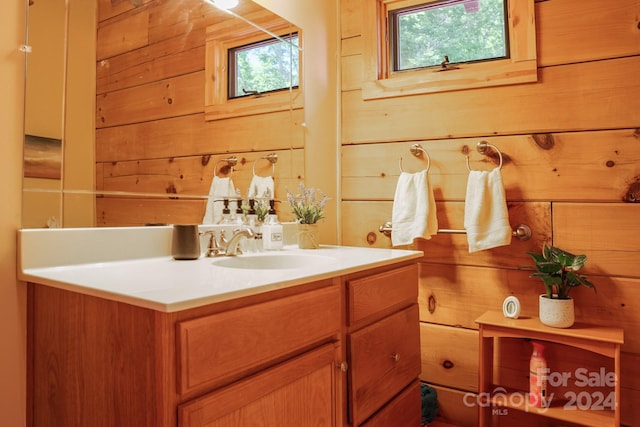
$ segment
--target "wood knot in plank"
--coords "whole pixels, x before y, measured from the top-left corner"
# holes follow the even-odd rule
[[[631,203],[640,203],[640,177],[637,177],[635,182],[631,183],[625,193],[623,197],[623,201]]]
[[[553,148],[555,144],[555,142],[552,134],[548,133],[544,133],[546,134],[532,134],[532,137],[537,145],[542,149],[547,150],[549,150]]]
[[[373,232],[368,232],[366,238],[368,244],[371,245],[375,244],[377,237],[375,233]]]
[[[201,162],[202,166],[207,166],[210,161],[211,157],[211,155],[203,155],[201,158]]]
[[[434,295],[432,294],[430,294],[428,298],[428,310],[430,314],[433,314],[435,312],[436,308],[436,299]]]

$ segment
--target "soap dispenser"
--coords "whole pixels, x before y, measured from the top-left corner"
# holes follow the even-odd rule
[[[261,228],[258,224],[257,216],[255,208],[255,199],[249,199],[248,204],[249,204],[249,208],[247,212],[245,226],[249,227],[253,231],[254,237],[247,239],[247,246],[246,250],[249,252],[258,252],[262,250],[261,232]]]
[[[221,224],[229,224],[231,221],[230,216],[229,199],[224,197],[223,202],[222,217],[220,221],[218,222]]]
[[[231,221],[230,222],[239,226],[243,225],[244,223],[244,214],[242,206],[242,200],[243,199],[239,198],[236,201],[236,205],[235,214],[231,217]]]
[[[278,221],[277,214],[275,210],[275,200],[271,199],[269,202],[269,207],[268,216],[265,222],[262,226],[262,232],[263,248],[266,250],[280,250],[283,246],[283,229],[282,224]]]

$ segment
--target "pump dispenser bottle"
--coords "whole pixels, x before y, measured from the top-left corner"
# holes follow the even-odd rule
[[[243,225],[244,221],[244,214],[242,206],[242,199],[239,197],[236,201],[237,206],[235,211],[235,215],[232,219],[232,222],[239,225]]]
[[[262,226],[262,232],[263,248],[266,250],[280,250],[283,246],[283,228],[281,223],[279,223],[275,209],[275,200],[271,199],[269,202],[269,207],[268,216],[265,222]]]
[[[532,341],[533,351],[530,361],[530,377],[529,404],[535,407],[546,407],[548,403],[547,400],[547,378],[548,374],[547,363],[544,354],[544,345],[541,343],[536,341]]]
[[[230,222],[230,216],[229,199],[224,197],[223,202],[222,217],[219,223],[224,224],[229,224]]]

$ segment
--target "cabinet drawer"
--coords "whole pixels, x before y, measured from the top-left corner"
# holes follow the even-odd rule
[[[288,355],[292,355],[313,344],[325,340],[340,331],[340,288],[336,285],[307,292],[178,323],[177,328],[178,354],[178,386],[180,394],[204,389],[237,379]]]
[[[369,417],[389,401],[409,384],[417,379],[420,372],[419,304],[414,304],[409,307],[351,334],[350,339],[350,400],[353,410],[353,425],[358,425]]]
[[[416,381],[408,387],[397,396],[381,410],[363,424],[362,427],[387,427],[391,426],[416,427],[420,427],[422,419],[421,396],[420,381]]]
[[[339,381],[335,381],[339,374],[336,368],[339,346],[328,344],[269,369],[193,400],[178,407],[178,427],[224,427],[244,425],[265,425],[283,427],[301,427],[305,426],[330,427],[337,425],[336,415],[337,407],[334,397],[339,390]]]
[[[352,325],[362,320],[379,314],[395,306],[401,307],[404,302],[408,305],[417,301],[418,293],[418,265],[415,264],[359,279],[348,281],[349,309],[349,324]]]

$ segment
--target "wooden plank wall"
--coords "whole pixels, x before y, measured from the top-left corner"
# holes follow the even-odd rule
[[[421,261],[420,299],[422,334],[422,379],[437,387],[443,417],[455,425],[476,426],[476,409],[465,404],[465,394],[477,392],[477,317],[488,309],[499,309],[506,295],[517,295],[522,302],[524,315],[537,315],[537,297],[544,288],[517,267],[532,263],[525,252],[539,249],[544,241],[589,256],[586,272],[597,285],[598,294],[584,288],[576,290],[577,320],[624,327],[625,331],[622,366],[622,418],[625,425],[640,426],[640,336],[637,332],[640,322],[640,224],[640,78],[640,1],[634,0],[603,2],[596,0],[548,0],[535,3],[538,65],[538,83],[364,101],[360,89],[363,74],[362,21],[366,8],[375,8],[376,0],[341,0],[342,62],[342,244],[362,246],[390,247],[390,239],[379,232],[378,227],[391,219],[392,201],[399,172],[398,160],[402,155],[404,170],[417,171],[425,167],[425,160],[411,156],[409,146],[417,141],[431,154],[430,179],[434,190],[440,228],[462,229],[467,172],[465,153],[469,153],[473,169],[490,169],[498,163],[495,154],[482,156],[474,148],[481,139],[497,146],[504,155],[503,175],[511,225],[528,224],[534,232],[530,241],[514,240],[510,246],[469,254],[465,235],[440,234],[416,246],[426,253]],[[505,345],[501,351],[504,362],[500,374],[505,382],[517,385],[527,378],[530,346]],[[552,353],[597,371],[602,361],[592,355],[577,355],[566,349],[549,349]],[[513,413],[501,421],[506,425],[541,425],[542,420],[516,419]]]
[[[221,159],[234,155],[239,159],[231,177],[236,187],[245,195],[251,180],[255,160],[255,172],[262,176],[271,175],[271,164],[259,157],[275,151],[279,157],[275,168],[276,198],[284,199],[287,188],[296,190],[298,181],[304,177],[304,153],[303,110],[294,110],[213,121],[204,121],[205,63],[205,28],[212,24],[247,25],[201,0],[145,0],[134,2],[97,0],[99,5],[97,40],[96,155],[96,190],[108,195],[97,199],[97,226],[124,226],[154,223],[199,223],[204,213],[204,200],[200,197],[207,196],[216,166],[219,177],[231,172]],[[259,6],[252,2],[244,2],[236,12],[243,15],[257,13]],[[120,192],[155,195],[151,197],[120,196]]]

